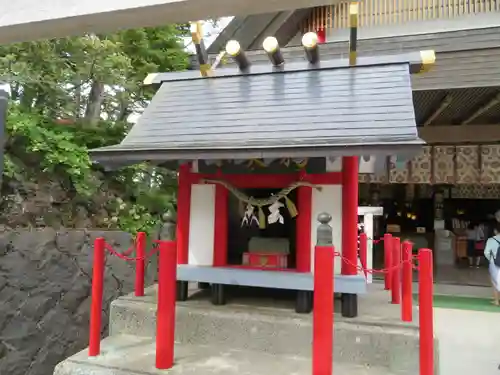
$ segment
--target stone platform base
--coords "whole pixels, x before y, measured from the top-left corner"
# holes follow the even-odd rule
[[[155,365],[155,345],[153,339],[124,335],[106,338],[102,343],[102,354],[98,357],[89,358],[85,350],[61,363],[56,367],[54,375],[158,375],[162,374],[181,375],[269,375],[311,375],[311,359],[297,356],[279,356],[258,352],[246,351],[235,349],[221,349],[212,345],[177,345],[175,354],[176,362],[173,368],[169,370],[156,370]],[[334,375],[393,375],[384,368],[379,368],[349,364],[334,364]]]
[[[157,291],[156,287],[149,287],[144,297],[124,296],[112,302],[109,317],[109,338],[103,340],[101,357],[87,358],[87,351],[79,353],[57,366],[55,375],[155,375],[169,373],[175,375],[310,375],[312,370],[311,358],[313,314],[296,314],[289,305],[290,300],[281,294],[266,297],[266,293],[256,296],[257,290],[246,295],[243,289],[223,306],[213,306],[205,291],[193,290],[188,301],[177,303],[175,335],[176,345],[175,357],[176,365],[172,370],[155,370],[155,350]],[[418,373],[419,363],[419,337],[418,322],[402,323],[400,319],[400,306],[389,304],[387,292],[375,291],[360,298],[360,316],[351,320],[335,314],[334,351],[334,375],[414,375]],[[415,319],[419,315],[414,311]],[[436,366],[438,362],[436,349]]]
[[[225,306],[212,306],[205,291],[194,293],[188,301],[177,303],[176,320],[176,340],[180,345],[212,346],[221,351],[232,349],[244,350],[277,356],[296,356],[310,359],[312,343],[312,314],[298,314],[287,306],[288,301],[236,297]],[[378,294],[367,295],[366,300],[360,299],[360,316],[352,320],[335,315],[334,350],[334,362],[386,368],[388,372],[400,375],[414,375],[418,372],[419,350],[419,332],[417,323],[409,324],[400,322],[400,306],[389,305],[387,293]],[[124,296],[112,302],[110,314],[110,335],[129,335],[150,338],[156,335],[156,287],[150,287],[144,297]]]

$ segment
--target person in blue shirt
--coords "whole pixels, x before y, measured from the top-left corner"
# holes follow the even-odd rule
[[[494,229],[494,235],[487,240],[484,251],[484,255],[489,263],[489,267],[488,267],[492,285],[493,287],[493,305],[499,306],[500,277],[500,269],[495,263],[495,258],[500,255],[500,223],[496,223]]]

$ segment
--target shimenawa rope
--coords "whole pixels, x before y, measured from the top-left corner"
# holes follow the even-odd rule
[[[305,186],[311,187],[321,191],[321,187],[308,182],[300,181],[295,182],[286,188],[283,189],[268,198],[256,198],[248,196],[226,181],[213,179],[204,179],[200,182],[205,183],[218,184],[225,187],[230,192],[240,201],[249,204],[258,208],[259,218],[259,228],[265,228],[265,216],[262,207],[271,205],[282,199],[284,199],[291,217],[296,217],[298,213],[296,206],[288,197],[289,194],[298,187]]]

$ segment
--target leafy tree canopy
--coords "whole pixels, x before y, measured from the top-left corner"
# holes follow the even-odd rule
[[[4,220],[14,226],[28,220],[33,225],[54,225],[70,226],[89,225],[123,229],[132,233],[142,230],[149,231],[157,225],[162,214],[174,204],[175,176],[172,172],[147,165],[136,165],[116,171],[106,171],[90,162],[88,149],[119,143],[129,129],[129,117],[141,112],[154,93],[152,89],[143,87],[141,83],[148,73],[182,70],[187,68],[188,58],[181,39],[188,31],[187,25],[170,25],[165,27],[133,29],[105,35],[89,35],[0,46],[0,77],[10,85],[12,99],[8,116],[3,195]],[[81,211],[86,221],[75,220]]]

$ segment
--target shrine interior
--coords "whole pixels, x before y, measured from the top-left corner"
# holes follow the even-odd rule
[[[261,253],[280,253],[283,267],[279,268],[295,268],[296,260],[296,218],[292,218],[286,207],[280,207],[280,213],[283,218],[283,222],[278,222],[270,224],[267,221],[264,229],[259,228],[258,217],[256,213],[256,220],[242,224],[242,217],[244,216],[245,204],[240,202],[234,195],[229,194],[228,212],[228,264],[234,266],[244,266],[260,268],[264,267],[268,264],[260,264],[259,260],[252,256]],[[267,199],[273,194],[278,193],[280,189],[242,189],[241,191],[247,195],[257,199],[262,198]],[[296,205],[297,203],[297,196],[296,191],[292,191],[287,197]],[[270,214],[269,205],[262,208],[266,219]]]

